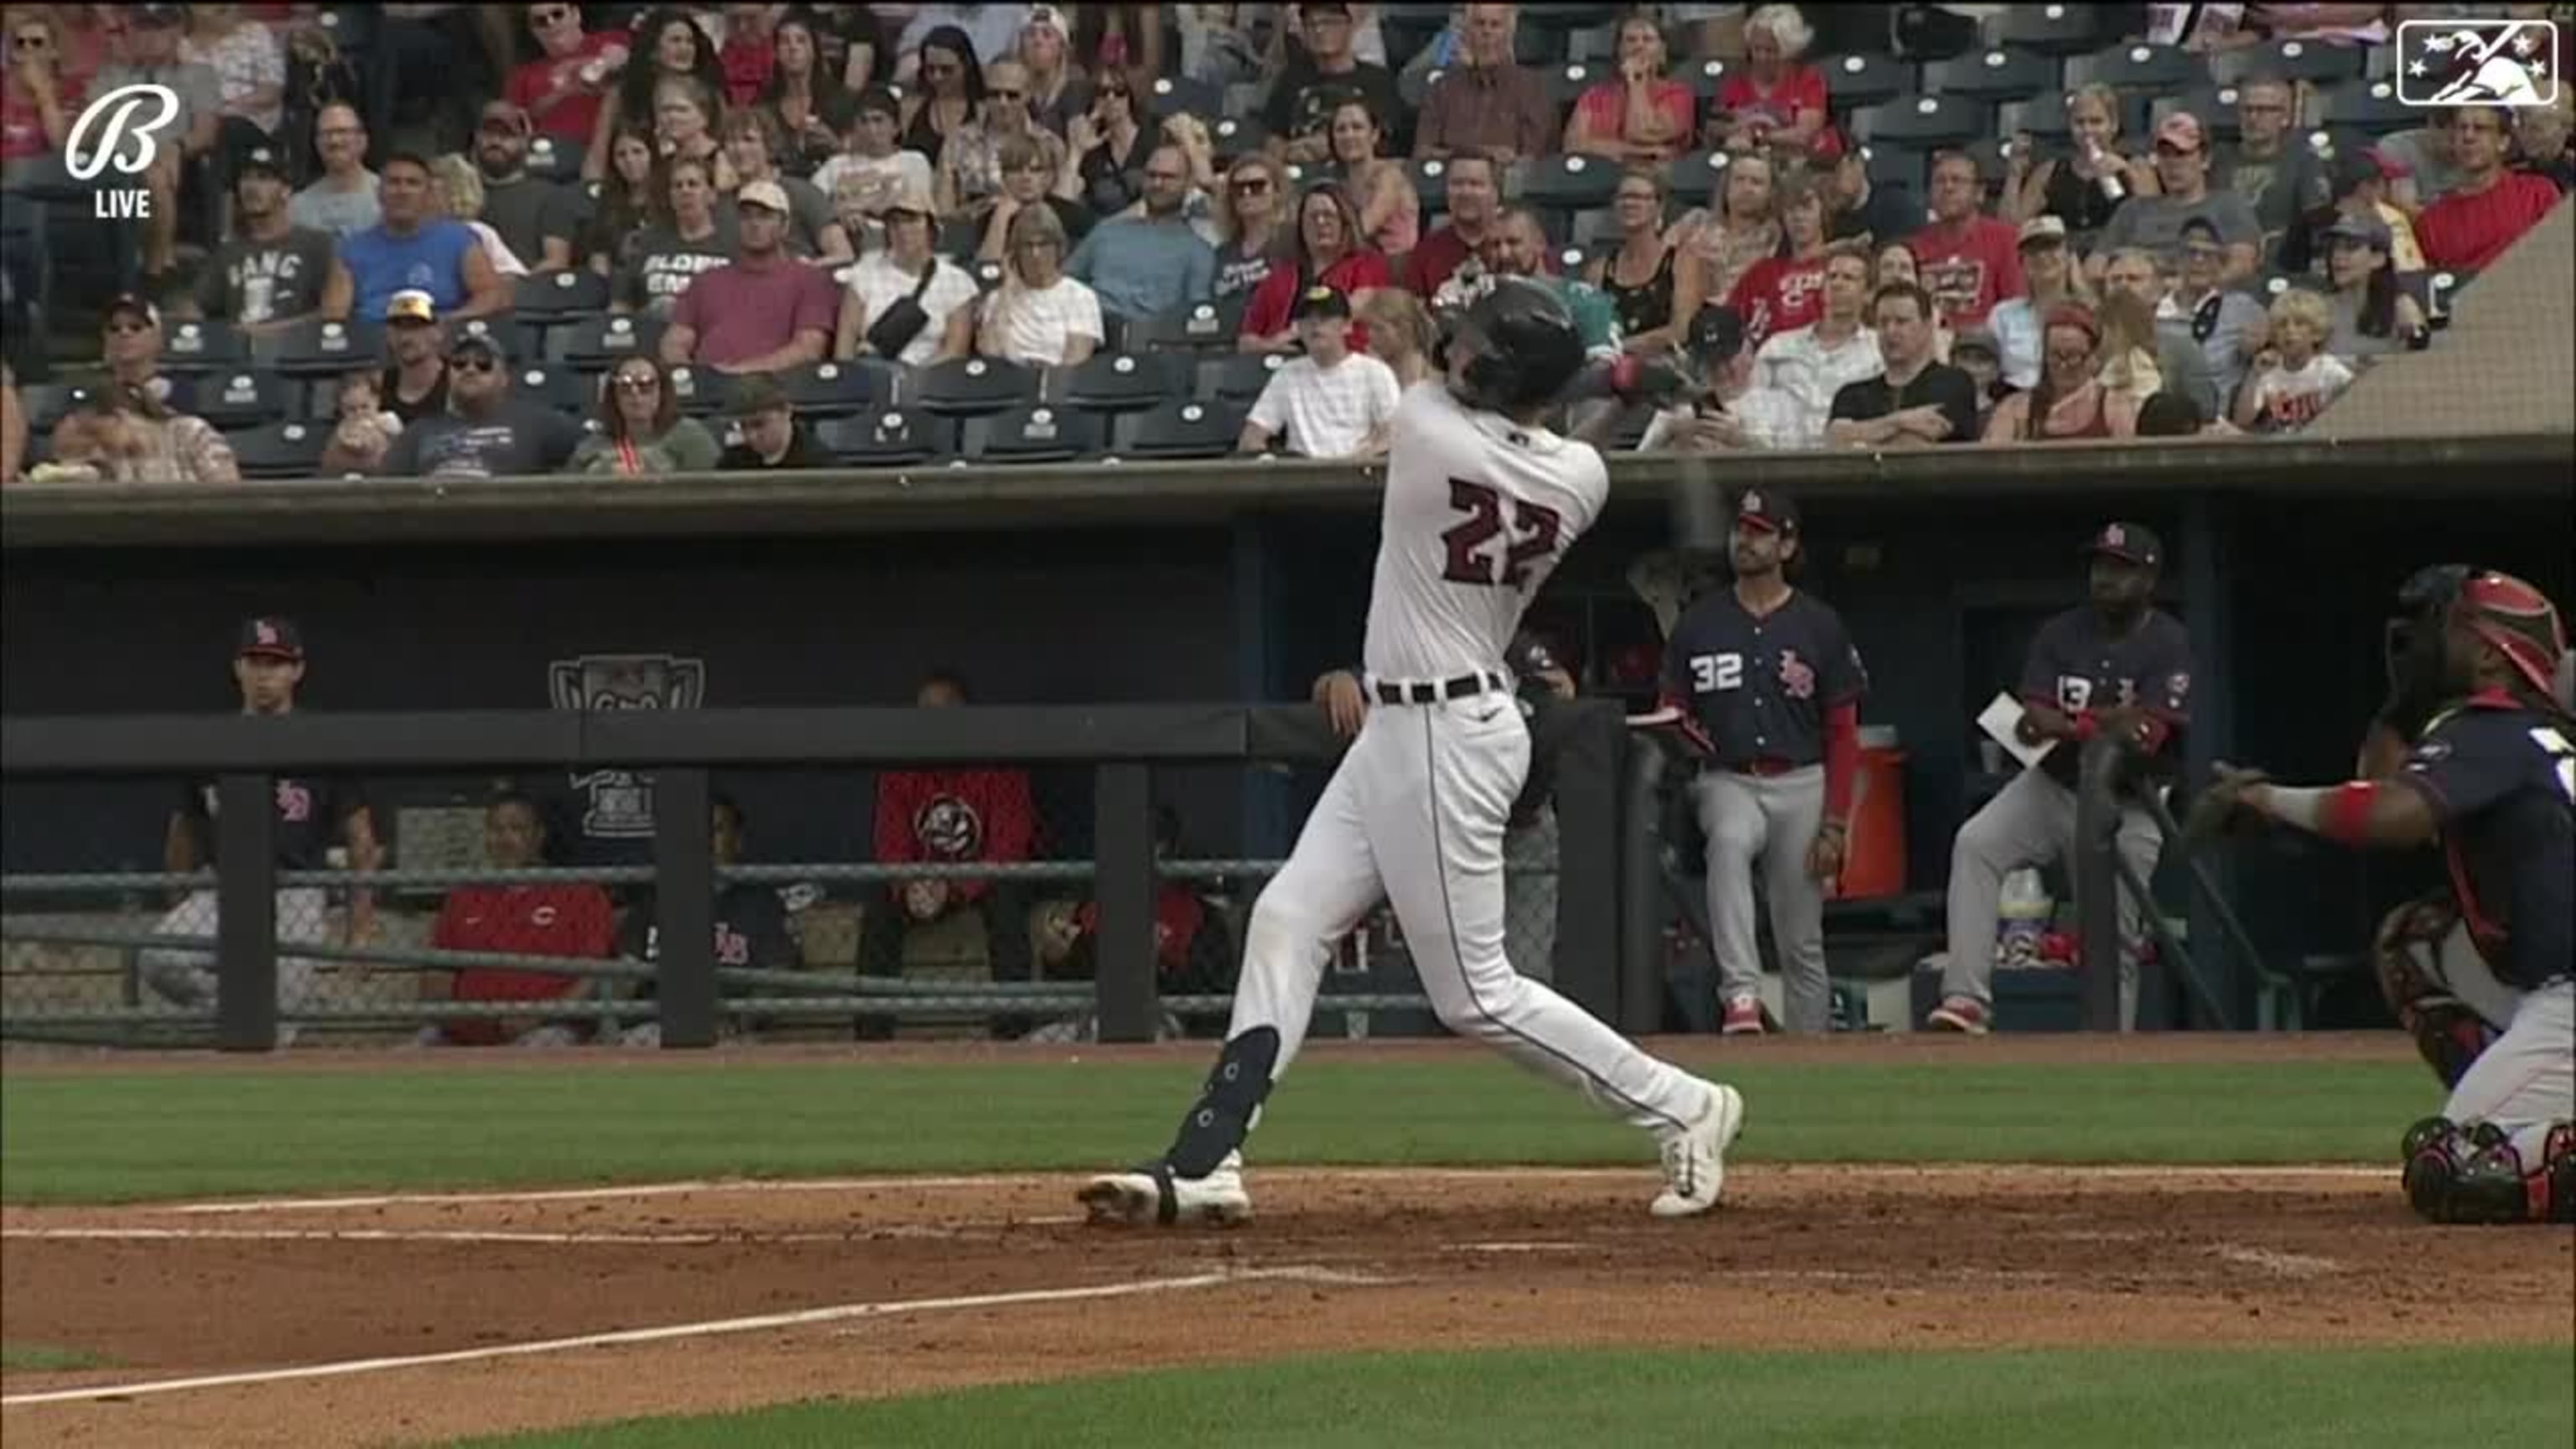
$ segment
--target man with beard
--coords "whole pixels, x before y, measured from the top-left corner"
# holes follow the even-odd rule
[[[389,453],[383,471],[390,475],[436,478],[522,477],[555,472],[563,467],[583,435],[578,422],[548,407],[510,398],[509,358],[501,344],[489,332],[470,332],[458,337],[449,349],[447,364],[450,412],[407,427]]]
[[[474,158],[486,192],[482,218],[518,257],[529,260],[532,272],[560,271],[571,266],[578,223],[575,206],[564,188],[528,173],[526,163],[533,131],[527,114],[508,100],[496,100],[484,105],[476,132]]]
[[[1215,274],[1215,252],[1194,230],[1183,212],[1192,173],[1188,154],[1178,145],[1164,145],[1153,150],[1146,165],[1142,215],[1123,215],[1101,222],[1077,247],[1066,265],[1067,274],[1095,289],[1105,310],[1128,322],[1140,322],[1208,296]]]
[[[333,239],[321,231],[294,225],[287,210],[290,194],[281,158],[268,147],[258,147],[240,156],[235,175],[235,232],[199,276],[194,301],[202,318],[228,322],[247,335],[279,332],[316,315],[346,319],[353,303],[353,286],[347,270],[335,259]]]
[[[2011,871],[2067,856],[2075,843],[2078,762],[2084,746],[2099,735],[2124,739],[2136,749],[2122,782],[2124,800],[2116,847],[2141,880],[2152,877],[2163,842],[2158,826],[2135,796],[2170,776],[2184,727],[2193,668],[2185,626],[2150,603],[2163,560],[2155,534],[2135,523],[2114,522],[2101,529],[2089,543],[2091,603],[2050,618],[2033,642],[2020,683],[2021,718],[2015,731],[2024,743],[2051,747],[1963,825],[1955,838],[1947,901],[1947,960],[1942,1002],[1927,1017],[1927,1028],[1982,1035],[1989,1030],[2002,882]],[[2123,892],[2119,904],[2121,1011],[2124,1029],[2135,1020],[2135,963],[2144,934],[2140,906]]]

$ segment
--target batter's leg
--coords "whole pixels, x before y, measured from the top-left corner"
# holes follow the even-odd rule
[[[1553,989],[1512,972],[1503,949],[1502,835],[1527,762],[1529,740],[1517,710],[1497,696],[1372,715],[1387,728],[1359,747],[1379,769],[1364,805],[1372,841],[1420,980],[1444,1025],[1460,1035],[1488,1043],[1522,1065],[1580,1090],[1664,1143],[1669,1191],[1654,1204],[1657,1215],[1682,1217],[1714,1206],[1722,1183],[1722,1154],[1741,1120],[1741,1096],[1654,1058]]]
[[[2035,769],[2025,769],[1962,826],[1955,837],[1947,895],[1947,968],[1943,981],[1944,1003],[1934,1014],[1933,1024],[1983,1031],[1990,1015],[2002,881],[2009,871],[2053,859],[2073,825],[2073,794]]]
[[[2440,1222],[2576,1221],[2576,982],[2562,981],[2523,996],[2506,1031],[2470,1067],[2447,1101],[2443,1116],[2467,1138],[2421,1143],[2405,1168],[2408,1197],[2421,1214]]]
[[[1382,788],[1371,776],[1366,743],[1387,727],[1374,712],[1309,816],[1285,865],[1255,900],[1229,1030],[1214,1067],[1162,1158],[1136,1170],[1096,1177],[1077,1193],[1097,1221],[1170,1223],[1195,1219],[1234,1222],[1249,1216],[1251,1204],[1240,1179],[1241,1149],[1272,1087],[1302,1044],[1331,951],[1382,897],[1377,865],[1359,803],[1363,794]]]
[[[1705,888],[1711,931],[1710,949],[1719,973],[1719,998],[1721,1009],[1760,996],[1761,972],[1752,873],[1763,854],[1770,827],[1752,778],[1713,768],[1702,774],[1694,786],[1701,827],[1707,842]]]
[[[2153,902],[2140,902],[2123,885],[2119,891],[2118,930],[2120,943],[2119,980],[2119,1003],[2122,1031],[2134,1030],[2138,999],[2138,964],[2149,940],[2146,911],[2153,908]],[[2162,846],[2162,836],[2152,816],[2141,808],[2124,809],[2115,839],[2115,848],[2142,882],[2152,883]]]
[[[1811,767],[1757,783],[1768,823],[1768,844],[1762,859],[1770,924],[1783,978],[1786,1029],[1792,1032],[1825,1033],[1831,1028],[1831,991],[1823,940],[1823,887],[1807,870],[1807,854],[1821,823],[1824,801],[1823,768]]]

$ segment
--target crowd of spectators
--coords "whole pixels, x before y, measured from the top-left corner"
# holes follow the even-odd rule
[[[1258,450],[1357,458],[1382,447],[1386,392],[1427,372],[1441,320],[1502,275],[1538,275],[1562,292],[1596,352],[1684,352],[1708,386],[1685,408],[1590,419],[1605,442],[1679,449],[1894,447],[2302,427],[2375,359],[2428,343],[2444,291],[2492,262],[2560,200],[2572,176],[2568,105],[2413,112],[2366,104],[2403,6],[1549,6],[881,4],[528,5],[12,5],[0,78],[0,183],[34,203],[66,204],[63,147],[86,100],[125,83],[167,84],[181,101],[123,277],[86,310],[13,262],[12,291],[52,293],[48,317],[103,316],[96,363],[7,388],[7,478],[172,482],[358,474],[485,476],[565,469],[641,474],[958,455],[993,461]]]

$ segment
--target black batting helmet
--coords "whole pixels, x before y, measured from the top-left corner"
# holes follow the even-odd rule
[[[1448,341],[1453,359],[1464,348],[1468,359],[1455,391],[1470,406],[1501,411],[1516,410],[1551,401],[1570,383],[1586,362],[1584,345],[1567,305],[1546,285],[1520,277],[1495,278],[1490,291],[1469,306]]]

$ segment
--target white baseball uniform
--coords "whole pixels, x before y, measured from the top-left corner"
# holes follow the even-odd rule
[[[1608,475],[1594,447],[1460,404],[1438,380],[1414,386],[1396,409],[1364,656],[1369,707],[1363,727],[1253,913],[1228,1039],[1265,1026],[1279,1033],[1274,1082],[1301,1045],[1332,950],[1381,899],[1391,899],[1423,987],[1444,1025],[1582,1090],[1637,1126],[1669,1138],[1708,1111],[1709,1086],[1645,1052],[1574,1003],[1511,969],[1504,950],[1504,836],[1528,764],[1530,743],[1504,659],[1528,601],[1607,501]]]

